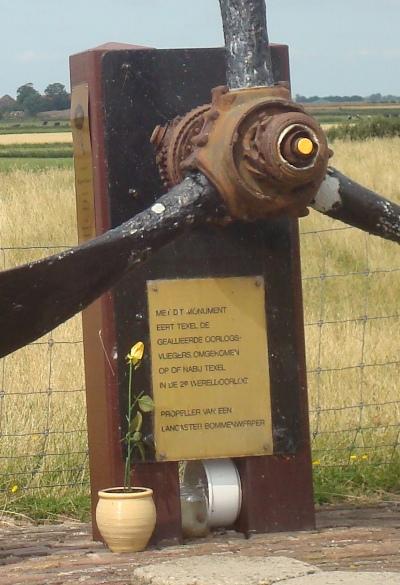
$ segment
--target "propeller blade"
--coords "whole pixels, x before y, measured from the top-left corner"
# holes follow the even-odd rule
[[[265,0],[219,0],[221,10],[227,55],[227,73],[228,85],[232,88],[248,87],[260,85],[273,85],[272,64],[267,31],[266,6]],[[372,234],[400,243],[400,206],[388,200],[353,181],[331,167],[314,201],[311,206],[318,211],[333,218]]]
[[[150,254],[172,240],[189,225],[196,225],[219,215],[221,208],[219,197],[215,189],[203,175],[197,174],[187,178],[178,186],[162,197],[153,206],[122,225],[80,246],[43,260],[0,273],[0,358],[40,337],[84,308],[110,287],[136,265],[145,261]],[[265,0],[220,0],[228,58],[227,65],[228,84],[232,88],[274,84],[266,21]],[[384,238],[400,242],[400,207],[352,181],[334,169],[330,170],[313,204],[314,208],[329,216]]]
[[[395,242],[400,243],[400,206],[394,203],[350,179],[335,169],[331,167],[312,205],[314,209],[330,217],[372,234]]]
[[[227,52],[227,82],[231,89],[260,86],[270,86],[274,85],[271,55],[268,38],[265,0],[219,0],[225,40],[225,45]]]
[[[120,226],[84,244],[53,256],[0,273],[0,358],[38,338],[65,321],[88,305],[134,267],[142,263],[154,252],[172,240],[189,226],[202,224],[211,216],[214,220],[220,209],[218,194],[203,175],[192,175],[159,199],[153,206]]]
[[[151,253],[172,240],[189,224],[199,223],[219,213],[220,205],[218,193],[205,176],[199,174],[187,179],[164,196],[150,209],[138,215],[124,224],[80,246],[43,260],[0,273],[0,358],[33,341],[59,325],[84,308],[115,283],[129,270],[146,259]],[[273,83],[272,69],[268,43],[264,0],[221,0],[221,10],[224,22],[224,29],[231,47],[228,75],[233,88],[235,83],[248,86]],[[236,37],[240,40],[240,49],[236,56],[233,52]]]

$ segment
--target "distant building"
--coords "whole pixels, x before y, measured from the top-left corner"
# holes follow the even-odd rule
[[[17,108],[17,101],[7,94],[4,95],[4,96],[0,98],[0,111],[9,111]]]
[[[70,117],[70,109],[65,109],[67,110],[56,110],[40,112],[37,114],[37,118],[43,121],[49,121],[56,120],[69,121]]]
[[[13,110],[13,111],[6,113],[6,118],[11,119],[23,119],[25,116],[25,112],[21,110]]]

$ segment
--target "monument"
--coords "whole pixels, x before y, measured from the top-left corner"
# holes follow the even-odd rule
[[[137,385],[154,395],[155,411],[145,431],[150,443],[145,462],[137,461],[133,470],[134,482],[154,488],[157,515],[156,540],[180,538],[179,460],[233,457],[241,476],[243,502],[236,528],[246,533],[314,528],[314,515],[305,364],[298,225],[297,219],[286,215],[254,222],[199,227],[168,245],[84,312],[84,333],[90,460],[93,501],[99,488],[120,484],[123,473],[121,443],[127,389],[124,357],[135,340],[143,340],[148,352],[143,366],[138,372]],[[211,89],[227,82],[224,49],[159,50],[129,46],[106,45],[71,57],[72,105],[76,159],[78,216],[81,239],[102,233],[151,206],[163,186],[156,164],[154,147],[149,141],[156,127],[211,101]],[[272,49],[274,80],[289,83],[288,47],[276,44]]]

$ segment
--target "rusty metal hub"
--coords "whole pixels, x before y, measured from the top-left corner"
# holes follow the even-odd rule
[[[281,85],[271,87],[261,87],[229,91],[227,87],[216,87],[212,93],[212,103],[195,109],[183,117],[177,118],[165,127],[157,126],[151,139],[156,148],[157,161],[164,184],[169,188],[181,182],[188,170],[199,170],[204,173],[219,191],[232,217],[251,220],[286,214],[297,216],[305,214],[307,206],[315,196],[325,176],[330,154],[324,133],[316,120],[306,114],[303,108],[291,101],[288,89]]]

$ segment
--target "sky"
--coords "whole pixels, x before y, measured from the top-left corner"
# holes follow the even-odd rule
[[[50,83],[61,82],[69,88],[68,56],[110,41],[123,42],[161,48],[210,47],[223,45],[223,37],[218,0],[59,0],[0,0],[1,27],[0,38],[0,96],[6,93],[15,96],[17,87],[31,81],[40,92]],[[400,95],[400,0],[267,0],[268,28],[271,41],[288,44],[290,49],[293,92],[305,95],[368,95],[375,93]]]

